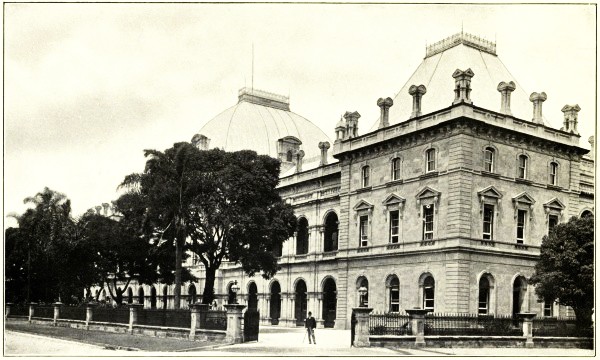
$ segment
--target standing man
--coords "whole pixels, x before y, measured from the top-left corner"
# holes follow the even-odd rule
[[[316,338],[315,340],[314,330],[316,327],[316,321],[311,312],[308,312],[308,316],[306,320],[305,321],[305,326],[307,330],[308,336],[309,344],[313,343],[316,344]],[[312,338],[312,343],[311,340],[311,336]]]

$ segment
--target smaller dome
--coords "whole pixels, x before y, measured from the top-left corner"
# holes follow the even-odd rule
[[[237,151],[247,149],[276,158],[280,157],[278,145],[279,140],[292,137],[297,139],[302,143],[300,147],[306,154],[305,160],[309,161],[320,156],[319,142],[327,141],[331,142],[330,138],[317,126],[302,116],[290,111],[288,97],[259,90],[247,88],[239,89],[238,103],[215,117],[205,124],[198,133],[209,139],[211,149],[217,147],[228,151]]]

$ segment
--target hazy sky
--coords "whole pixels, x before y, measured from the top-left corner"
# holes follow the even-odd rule
[[[178,141],[189,141],[204,123],[237,102],[237,90],[251,82],[252,43],[255,47],[254,88],[290,95],[291,110],[313,121],[333,139],[335,123],[346,110],[358,110],[362,115],[359,131],[369,129],[378,116],[377,98],[395,95],[424,58],[426,45],[463,30],[497,42],[497,53],[526,92],[547,92],[544,114],[552,127],[562,126],[562,105],[578,103],[581,146],[589,148],[587,138],[595,132],[596,50],[595,5],[378,5],[202,4],[29,4],[5,4],[4,93],[4,213],[24,212],[23,198],[36,194],[46,186],[66,194],[71,199],[75,215],[117,197],[116,188],[126,174],[143,170],[143,149],[152,148],[163,150]],[[5,227],[15,224],[7,219]]]

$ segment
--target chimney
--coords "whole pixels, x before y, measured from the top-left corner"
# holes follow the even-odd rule
[[[588,140],[590,144],[591,148],[590,152],[588,154],[589,158],[590,157],[593,161],[595,157],[595,144],[594,140],[595,140],[594,136],[590,136]]]
[[[296,154],[296,173],[298,173],[302,171],[302,160],[305,155],[304,151],[303,150],[299,150]]]
[[[463,102],[465,103],[472,104],[470,97],[471,88],[470,87],[471,79],[474,75],[473,71],[470,68],[464,71],[459,69],[455,70],[452,76],[455,80],[455,98],[452,105]]]
[[[104,203],[102,204],[103,210],[103,214],[104,216],[108,216],[109,203],[108,205],[108,203]]]
[[[99,215],[101,215],[102,206],[98,206],[100,205],[96,206],[95,207],[96,213]]]
[[[577,104],[575,105],[565,105],[561,110],[564,114],[564,120],[563,127],[564,131],[576,134],[578,135],[577,125],[578,123],[577,118],[578,120],[578,113],[581,109]]]
[[[500,112],[507,115],[512,115],[510,107],[510,101],[511,93],[516,89],[516,85],[513,81],[507,82],[509,83],[503,82],[499,82],[497,89],[501,94],[501,105]]]
[[[413,102],[412,111],[410,118],[418,117],[418,116],[422,115],[421,108],[421,100],[422,96],[426,93],[426,87],[423,85],[415,86],[417,85],[411,85],[408,91],[409,93],[413,98]]]
[[[320,166],[325,165],[327,165],[327,154],[328,150],[330,147],[330,143],[326,141],[327,142],[319,142],[318,146],[321,151],[321,155]]]
[[[379,128],[381,128],[389,126],[389,108],[394,105],[393,104],[393,100],[389,97],[385,99],[381,98],[378,99],[377,104],[380,108],[381,113],[380,117],[380,121]]]
[[[539,93],[535,92],[530,95],[530,100],[533,104],[533,117],[532,122],[537,123],[543,124],[542,109],[542,104],[547,98],[546,92],[543,92]]]
[[[344,115],[345,120],[346,118],[346,138],[352,138],[358,136],[358,119],[360,118],[360,114],[356,111],[351,113],[347,111]]]
[[[342,140],[345,138],[346,124],[344,119],[342,118],[344,117],[340,117],[340,119],[338,123],[336,125],[335,130],[336,134],[336,138],[335,142],[337,142]]]
[[[208,150],[209,146],[210,140],[209,138],[201,134],[197,134],[193,136],[191,140],[191,144],[196,147],[200,150]]]

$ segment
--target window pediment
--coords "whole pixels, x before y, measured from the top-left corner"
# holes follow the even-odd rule
[[[365,200],[363,200],[361,199],[353,208],[353,210],[357,211],[366,210],[370,210],[373,208],[373,204],[370,203]]]
[[[554,198],[549,201],[543,204],[544,207],[547,213],[549,210],[553,210],[562,211],[565,209],[565,205],[558,199],[556,198]]]
[[[527,192],[523,192],[512,198],[514,204],[518,204],[525,205],[533,206],[536,202]]]
[[[402,197],[394,193],[389,194],[386,198],[382,203],[385,206],[395,205],[400,204],[404,204],[406,200]]]
[[[416,197],[419,201],[420,200],[427,198],[435,197],[439,197],[440,193],[440,192],[427,186],[417,193]]]
[[[501,199],[503,195],[501,193],[498,189],[493,186],[489,186],[481,190],[477,193],[480,198],[483,197],[490,198]]]

